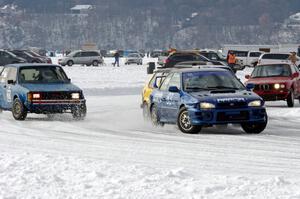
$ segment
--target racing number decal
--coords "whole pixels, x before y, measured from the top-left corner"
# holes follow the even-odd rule
[[[8,103],[12,102],[11,90],[10,86],[6,91],[6,96],[7,102],[10,102]]]

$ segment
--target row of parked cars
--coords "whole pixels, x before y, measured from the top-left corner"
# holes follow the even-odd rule
[[[0,49],[0,66],[3,66],[8,64],[23,63],[52,63],[51,59],[48,57],[40,55],[37,53],[31,50],[8,50]]]

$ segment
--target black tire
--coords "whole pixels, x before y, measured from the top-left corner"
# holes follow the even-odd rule
[[[95,59],[92,63],[93,66],[99,66],[99,62],[96,60]]]
[[[67,63],[68,66],[71,66],[75,63],[71,60],[69,60]]]
[[[16,120],[25,120],[27,116],[27,110],[23,103],[17,98],[15,99],[14,99],[12,108],[12,112],[13,116],[15,119]]]
[[[159,115],[158,117],[157,111],[158,113],[157,106],[155,105],[156,104],[152,105],[150,113],[151,123],[152,121],[153,126],[164,126],[164,123],[160,122]]]
[[[287,106],[290,107],[294,107],[294,98],[295,100],[294,96],[294,92],[295,91],[291,90],[287,98]]]
[[[87,110],[86,104],[82,104],[82,105],[77,106],[72,109],[72,115],[75,120],[84,120],[86,116]]]
[[[184,107],[182,107],[179,111],[179,112],[177,120],[177,125],[180,130],[184,133],[191,134],[196,134],[200,132],[202,128],[202,126],[195,126],[191,124],[190,117],[189,117],[187,109]]]
[[[1,107],[0,109],[0,113],[4,112],[3,111]]]
[[[245,123],[241,124],[242,129],[247,133],[250,134],[258,134],[262,132],[266,127],[268,122],[268,118],[266,114],[265,122],[259,123]]]

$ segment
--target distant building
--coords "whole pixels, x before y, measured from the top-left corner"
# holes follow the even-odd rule
[[[93,10],[93,6],[91,5],[77,5],[72,8],[71,9],[71,13],[74,14],[88,14],[92,11],[90,10]]]

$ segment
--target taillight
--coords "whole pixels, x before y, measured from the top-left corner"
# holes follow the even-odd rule
[[[165,59],[164,62],[166,64],[170,62],[170,60],[169,59]]]

